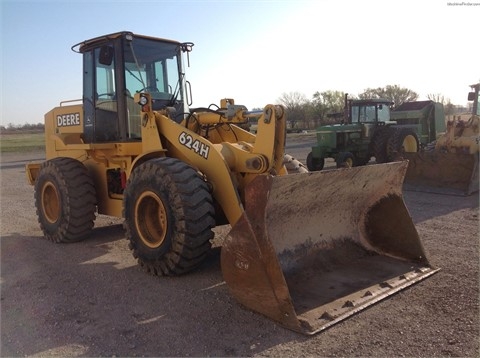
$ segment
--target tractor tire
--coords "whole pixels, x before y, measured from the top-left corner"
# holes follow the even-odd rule
[[[130,249],[140,265],[145,271],[154,275],[163,276],[179,275],[192,270],[202,263],[211,247],[211,240],[214,235],[211,229],[215,226],[215,214],[212,197],[206,182],[192,167],[177,159],[165,157],[148,160],[137,167],[132,173],[125,187],[123,205],[124,225]]]
[[[340,153],[339,153],[336,159],[337,168],[352,168],[354,165],[354,157],[352,153],[348,152],[342,152]]]
[[[392,136],[389,139],[387,143],[387,149],[388,157],[389,161],[394,161],[403,160],[404,153],[409,152],[418,152],[419,148],[419,142],[418,138],[416,134],[413,130],[409,129],[395,129]]]
[[[306,161],[307,167],[309,171],[320,171],[324,168],[325,160],[324,158],[314,158],[312,152],[310,152],[307,156]]]
[[[369,155],[363,156],[358,155],[358,153],[353,153],[354,157],[354,166],[363,166],[367,164],[370,160],[371,157]]]
[[[388,162],[387,147],[387,143],[392,134],[391,128],[387,127],[379,127],[375,132],[372,139],[371,146],[371,151],[372,151],[377,163],[384,163]]]
[[[35,191],[34,196],[38,219],[41,228],[46,238],[57,243],[67,243],[80,241],[89,235],[94,225],[96,206],[97,201],[94,182],[87,169],[82,163],[75,159],[64,157],[60,157],[46,161],[41,165],[38,177],[35,182]]]

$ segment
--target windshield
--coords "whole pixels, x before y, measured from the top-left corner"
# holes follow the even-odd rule
[[[352,106],[352,122],[356,122],[361,123],[365,122],[386,121],[390,121],[390,109],[388,105],[382,104],[375,105],[368,105]]]
[[[183,92],[182,79],[178,77],[181,70],[179,65],[178,56],[180,56],[178,45],[174,43],[162,42],[134,37],[133,41],[127,41],[124,51],[125,61],[125,79],[127,92],[131,96],[138,92],[146,92],[150,93],[154,102],[154,109],[158,109],[166,105],[172,106],[179,101],[183,101]]]

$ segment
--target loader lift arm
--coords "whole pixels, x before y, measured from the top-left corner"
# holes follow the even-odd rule
[[[259,174],[287,174],[283,164],[283,160],[285,141],[285,112],[281,106],[267,105],[263,112],[252,114],[260,117],[258,131],[256,136],[233,124],[245,122],[250,114],[246,112],[243,106],[228,108],[224,111],[206,111],[192,114],[196,120],[189,123],[188,116],[183,122],[179,124],[169,118],[167,111],[149,111],[151,107],[151,97],[148,93],[135,94],[135,101],[148,112],[142,112],[145,124],[142,128],[142,138],[157,137],[161,139],[160,145],[168,151],[169,155],[179,158],[204,174],[207,180],[211,185],[213,195],[224,211],[230,224],[235,224],[243,213],[242,194],[244,188]],[[144,142],[144,152],[149,153],[159,148],[157,142],[151,147],[151,142]],[[198,133],[201,129],[209,126],[213,127],[208,132],[208,139]],[[144,162],[140,155],[132,167],[132,171],[138,163]],[[233,183],[238,183],[236,188]]]

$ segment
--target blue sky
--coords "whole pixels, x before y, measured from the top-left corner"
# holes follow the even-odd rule
[[[455,104],[465,105],[469,85],[480,81],[478,22],[480,15],[480,0],[471,0],[478,5],[451,5],[445,0],[402,1],[352,0],[300,0],[212,1],[202,0],[148,1],[17,1],[0,0],[1,26],[1,112],[0,125],[43,122],[43,114],[64,100],[81,98],[81,56],[71,51],[71,46],[86,39],[123,30],[141,34],[195,43],[186,77],[192,84],[194,106],[206,106],[226,97],[235,98],[236,102],[254,108],[277,102],[283,93],[300,92],[310,99],[316,91],[336,90],[357,94],[370,87],[382,87],[395,84],[415,90],[423,100],[431,93],[443,95]]]

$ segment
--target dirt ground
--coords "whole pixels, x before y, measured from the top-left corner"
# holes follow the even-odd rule
[[[285,357],[306,356],[431,357],[442,356],[479,357],[479,199],[477,194],[467,197],[411,192],[404,192],[404,199],[419,233],[431,264],[442,269],[437,274],[399,293],[316,335],[309,337],[286,330],[273,322],[240,306],[230,294],[222,278],[219,260],[219,250],[214,250],[204,265],[194,272],[178,278],[161,278],[147,275],[138,267],[127,246],[120,220],[99,216],[91,238],[76,244],[54,244],[43,239],[37,222],[33,198],[33,188],[26,183],[24,164],[29,160],[42,158],[42,153],[3,154],[0,166],[1,184],[1,356],[110,356],[236,356]],[[297,143],[289,146],[290,153],[304,162],[308,148]]]

